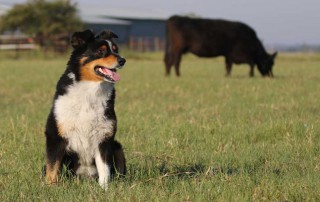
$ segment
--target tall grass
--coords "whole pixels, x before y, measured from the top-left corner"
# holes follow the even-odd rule
[[[320,97],[320,56],[316,54],[280,54],[274,69],[275,79],[263,78],[256,72],[255,78],[249,78],[249,67],[245,65],[234,66],[231,78],[225,78],[223,59],[200,59],[190,55],[183,58],[182,65],[182,78],[164,77],[162,54],[139,54],[124,52],[129,57],[126,65],[120,72],[121,80],[117,85],[116,111],[118,119],[118,131],[116,138],[124,145],[128,167],[128,175],[123,179],[116,178],[111,181],[108,191],[104,192],[95,180],[81,179],[65,179],[57,186],[46,186],[41,175],[41,169],[44,164],[44,125],[51,106],[56,83],[65,67],[68,57],[60,56],[43,59],[33,56],[23,55],[18,61],[1,57],[0,70],[0,147],[0,201],[151,201],[273,201],[278,200],[303,201],[307,200],[316,201],[320,200],[320,117],[319,101]]]

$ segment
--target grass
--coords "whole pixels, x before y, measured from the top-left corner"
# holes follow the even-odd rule
[[[231,78],[225,78],[223,59],[200,59],[190,55],[183,58],[182,65],[182,78],[165,77],[161,53],[140,54],[127,52],[128,60],[124,69],[120,70],[121,80],[117,86],[116,112],[118,119],[118,132],[116,137],[124,146],[127,158],[128,174],[124,179],[115,178],[110,183],[108,191],[104,192],[94,180],[73,179],[69,180],[65,179],[57,186],[46,186],[41,175],[41,168],[44,164],[44,125],[51,106],[56,83],[66,64],[67,57],[63,56],[48,57],[41,59],[35,55],[23,55],[16,61],[1,55],[0,72],[0,128],[0,201],[190,201],[320,201],[320,110],[319,106],[320,94],[320,54],[280,54],[274,69],[275,79],[261,78],[258,74],[253,78],[249,78],[249,67],[245,65],[234,66]]]

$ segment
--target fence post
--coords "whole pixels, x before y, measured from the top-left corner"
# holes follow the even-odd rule
[[[133,36],[130,36],[129,39],[129,49],[133,50],[134,48],[134,40]]]
[[[155,37],[154,40],[154,49],[155,51],[159,51],[160,49],[160,41],[158,37]]]
[[[16,47],[16,51],[14,52],[16,52],[15,59],[18,59],[20,55],[19,53],[20,45],[20,39],[17,39],[15,46]],[[15,38],[14,35],[13,38]]]
[[[143,38],[142,37],[138,37],[138,51],[143,51]]]

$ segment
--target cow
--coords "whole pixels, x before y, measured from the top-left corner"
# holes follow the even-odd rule
[[[166,23],[166,43],[164,60],[165,64],[166,75],[170,74],[171,67],[174,66],[176,75],[180,77],[180,63],[182,55],[188,52],[190,52],[200,57],[208,57],[225,56],[226,76],[230,76],[233,63],[238,64],[245,63],[250,65],[250,77],[254,77],[254,66],[257,65],[257,67],[262,76],[268,76],[273,77],[272,69],[277,52],[270,55],[266,51],[261,42],[258,38],[254,30],[244,23],[224,20],[220,19],[201,19],[177,16],[171,16]]]

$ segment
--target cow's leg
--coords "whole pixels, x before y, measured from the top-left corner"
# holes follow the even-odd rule
[[[254,64],[249,64],[250,66],[250,71],[249,76],[252,77],[254,76]]]
[[[175,55],[174,59],[174,63],[176,76],[180,76],[180,67],[181,57],[181,53],[179,53]]]
[[[230,76],[231,74],[232,65],[232,61],[230,59],[226,58],[225,60],[226,70],[226,76]]]
[[[173,57],[171,53],[165,53],[165,59],[164,57],[165,67],[165,71],[166,71],[165,75],[168,76],[170,75],[170,71],[173,64],[173,60],[172,62],[173,58],[172,60]]]

